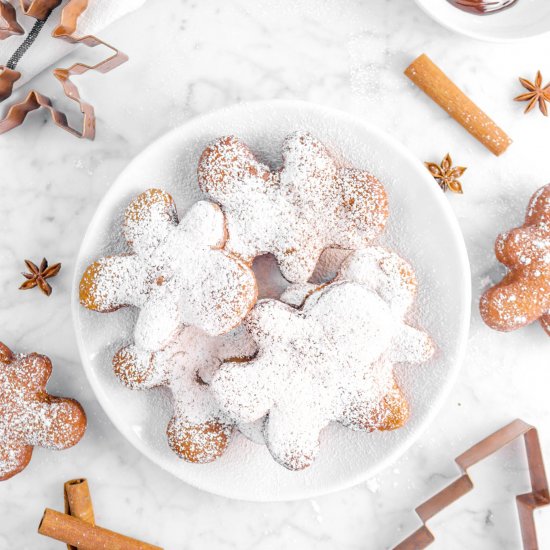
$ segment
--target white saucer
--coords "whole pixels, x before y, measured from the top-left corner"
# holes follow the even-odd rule
[[[465,12],[453,6],[446,0],[416,0],[417,4],[434,19],[444,26],[454,31],[470,37],[493,42],[512,42],[538,36],[550,32],[550,2],[546,0],[522,0],[508,9],[489,15],[477,15]]]
[[[202,489],[228,497],[261,501],[290,500],[310,497],[346,488],[367,479],[389,465],[416,440],[441,407],[458,372],[463,358],[470,317],[470,270],[463,238],[446,198],[424,166],[399,143],[374,127],[347,114],[307,103],[286,101],[271,101],[239,105],[194,119],[160,139],[135,158],[115,182],[99,206],[81,246],[75,274],[73,304],[74,323],[84,368],[99,401],[112,421],[131,443],[154,462],[182,480]],[[324,142],[336,153],[352,165],[371,171],[385,184],[390,199],[390,216],[384,242],[410,261],[415,266],[420,286],[415,318],[433,336],[438,348],[433,361],[419,367],[399,366],[396,372],[411,405],[412,417],[405,427],[394,432],[368,434],[349,431],[338,425],[331,426],[322,433],[320,456],[313,466],[303,472],[289,472],[274,461],[264,446],[256,445],[237,433],[226,455],[211,465],[195,465],[181,461],[166,444],[165,429],[170,416],[170,408],[163,390],[137,392],[123,388],[111,371],[111,356],[121,344],[130,340],[135,314],[129,307],[107,315],[86,310],[78,304],[78,282],[85,267],[100,256],[121,251],[124,247],[120,229],[121,214],[131,199],[146,188],[156,186],[164,188],[174,196],[180,215],[201,196],[196,184],[196,169],[199,156],[210,139],[229,134],[239,135],[264,160],[276,166],[280,161],[280,145],[286,135],[297,129],[306,129]]]

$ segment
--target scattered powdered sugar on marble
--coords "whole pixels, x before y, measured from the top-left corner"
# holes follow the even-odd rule
[[[365,485],[370,492],[375,494],[379,492],[380,488],[380,482],[378,478],[374,477],[375,478],[371,478],[365,482]]]
[[[348,47],[350,74],[350,84],[352,91],[373,104],[380,102],[382,98],[387,98],[389,93],[398,93],[402,91],[403,83],[400,77],[403,62],[401,58],[392,53],[387,47],[387,32],[374,32],[370,30],[367,32],[363,32],[353,35],[348,42]]]
[[[256,300],[256,283],[250,268],[221,249],[226,237],[223,214],[217,205],[201,200],[188,211],[178,225],[172,198],[163,192],[152,188],[131,203],[126,214],[125,233],[134,254],[103,258],[88,268],[82,279],[81,288],[81,301],[85,306],[101,311],[110,311],[126,305],[134,305],[141,309],[135,329],[135,339],[138,346],[151,351],[160,349],[168,344],[181,325],[196,326],[213,335],[227,332],[238,324]]]
[[[274,254],[285,277],[292,282],[306,282],[312,274],[323,250],[329,247],[356,248],[369,243],[381,233],[387,217],[387,201],[384,189],[375,177],[365,171],[339,166],[323,144],[306,132],[297,132],[285,138],[282,148],[283,164],[280,170],[274,171],[257,160],[247,146],[234,137],[220,138],[207,148],[201,157],[198,174],[200,187],[210,198],[221,204],[227,219],[229,238],[227,247],[247,261],[266,253]]]

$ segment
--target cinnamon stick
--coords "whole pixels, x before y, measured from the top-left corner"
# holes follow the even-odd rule
[[[420,88],[473,136],[493,153],[498,156],[504,152],[512,142],[508,135],[454,84],[441,69],[431,61],[427,55],[421,54],[405,71],[405,75]]]
[[[88,484],[87,479],[76,479],[65,482],[64,488],[65,513],[91,524],[95,525],[94,511]],[[67,545],[68,550],[78,550],[76,546]]]
[[[46,508],[38,529],[39,533],[43,535],[76,547],[80,550],[96,550],[100,549],[119,550],[163,550],[162,548],[139,541],[100,527],[93,525],[74,517]]]

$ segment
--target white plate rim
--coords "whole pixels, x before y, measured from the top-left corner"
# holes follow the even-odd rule
[[[433,12],[425,5],[424,0],[414,0],[420,9],[436,22],[448,29],[458,34],[481,41],[493,43],[508,44],[532,40],[550,34],[550,29],[545,31],[540,31],[528,36],[518,37],[497,37],[488,35],[478,32],[460,28],[450,23],[444,18],[437,15]]]
[[[99,203],[91,219],[80,246],[74,267],[71,305],[73,325],[82,366],[96,398],[107,416],[117,429],[136,449],[153,463],[178,479],[198,489],[230,499],[252,501],[252,499],[218,490],[204,487],[190,479],[183,479],[159,462],[143,441],[136,437],[132,437],[132,433],[115,415],[110,413],[111,405],[104,389],[93,375],[92,369],[87,359],[83,335],[78,327],[79,295],[78,291],[80,279],[78,267],[81,263],[81,256],[87,242],[95,232],[95,226],[100,218],[99,213],[108,206],[110,197],[115,194],[117,183],[138,161],[140,156],[145,154],[169,141],[188,124],[205,124],[210,119],[234,110],[247,109],[268,109],[274,106],[291,109],[298,108],[316,110],[327,115],[361,124],[369,132],[395,149],[416,168],[417,175],[429,183],[428,189],[433,188],[432,193],[448,220],[452,230],[452,237],[459,255],[463,276],[457,283],[457,291],[464,296],[464,302],[468,307],[463,311],[453,369],[445,379],[443,386],[433,401],[429,411],[413,433],[390,452],[377,464],[331,488],[310,489],[307,493],[277,498],[263,498],[258,495],[253,501],[268,502],[293,501],[321,496],[352,487],[368,480],[387,468],[407,451],[422,435],[440,411],[448,397],[458,377],[465,357],[471,317],[471,270],[464,238],[455,215],[446,198],[433,183],[433,178],[418,159],[397,139],[375,126],[363,120],[359,121],[347,112],[315,103],[298,100],[273,99],[238,103],[194,117],[155,140],[134,157],[118,175]]]

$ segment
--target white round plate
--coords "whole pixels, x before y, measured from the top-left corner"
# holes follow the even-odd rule
[[[349,487],[367,479],[386,467],[407,449],[427,426],[441,406],[459,370],[463,357],[469,325],[471,291],[469,265],[463,238],[446,198],[423,165],[398,142],[363,121],[344,113],[297,101],[271,101],[239,105],[194,119],[155,142],[130,163],[104,197],[89,227],[81,247],[75,273],[73,307],[75,327],[84,368],[99,401],[112,421],[134,446],[158,465],[198,488],[232,498],[262,501],[290,500],[311,497]],[[196,171],[200,153],[210,141],[223,135],[234,134],[240,137],[265,161],[275,166],[280,163],[280,150],[283,137],[296,130],[308,130],[348,164],[373,172],[386,186],[390,203],[390,216],[383,242],[409,260],[416,269],[419,283],[415,320],[431,334],[437,345],[437,352],[432,361],[420,366],[398,366],[396,374],[410,402],[412,414],[406,426],[393,432],[367,434],[350,431],[334,423],[321,434],[321,453],[312,467],[300,472],[289,472],[272,459],[265,446],[254,444],[237,433],[224,456],[212,464],[197,465],[184,462],[171,451],[166,442],[165,429],[170,417],[170,405],[164,390],[132,391],[122,386],[111,372],[112,354],[123,344],[131,340],[135,313],[130,307],[107,315],[89,311],[78,304],[78,282],[86,266],[99,257],[125,250],[120,228],[122,212],[133,197],[147,188],[158,185],[171,193],[181,214],[201,196],[197,186]]]
[[[453,6],[446,0],[416,0],[417,4],[435,20],[446,27],[454,31],[477,39],[494,42],[511,42],[545,34],[550,31],[550,2],[546,0],[520,0],[511,7],[500,12],[487,15],[478,15],[465,12]]]

